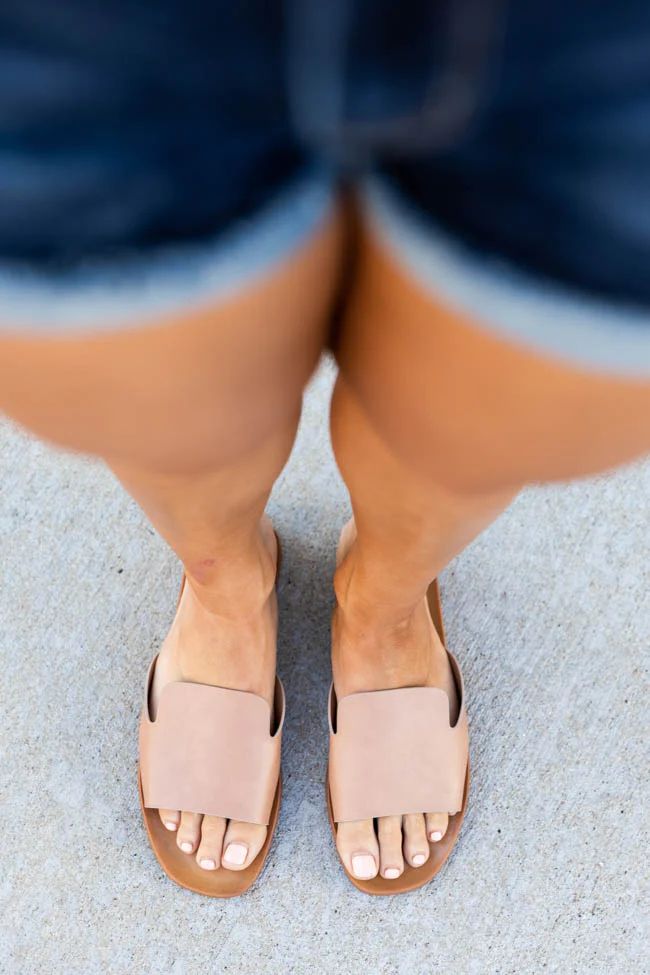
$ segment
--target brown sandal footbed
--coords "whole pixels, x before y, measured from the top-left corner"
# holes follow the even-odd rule
[[[264,868],[273,839],[279,815],[282,789],[280,775],[273,803],[265,841],[260,851],[251,864],[242,870],[235,871],[219,866],[216,870],[208,871],[199,867],[193,854],[187,854],[180,850],[176,841],[176,831],[169,831],[164,827],[157,809],[145,809],[140,775],[138,775],[139,793],[144,822],[151,846],[160,865],[170,879],[181,886],[204,896],[223,898],[239,896],[248,890],[258,878]]]

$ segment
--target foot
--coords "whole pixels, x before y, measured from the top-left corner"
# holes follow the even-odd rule
[[[455,682],[446,652],[432,622],[426,598],[401,620],[377,623],[370,606],[366,611],[351,607],[350,591],[355,565],[355,527],[352,521],[344,527],[338,549],[335,582],[337,604],[333,619],[332,665],[335,690],[339,699],[352,693],[410,686],[432,686],[444,689],[450,698],[450,720],[454,722],[457,716],[458,702]],[[448,814],[443,812],[422,810],[422,813],[378,818],[376,828],[373,819],[340,823],[337,828],[337,849],[348,871],[359,879],[370,880],[378,874],[389,880],[396,879],[403,873],[405,862],[415,868],[423,866],[429,858],[431,845],[443,839],[448,825]]]
[[[275,580],[277,561],[277,541],[270,521],[265,517],[259,528],[259,566],[251,566],[250,593],[240,607],[233,598],[228,607],[228,615],[219,615],[205,608],[206,599],[201,586],[186,581],[172,626],[161,648],[153,680],[151,702],[154,715],[163,689],[168,682],[189,681],[251,692],[263,697],[272,707],[274,694],[277,615]],[[160,809],[159,814],[164,826],[175,834],[178,847],[206,870],[226,869],[239,871],[251,864],[264,844],[267,828],[263,826],[179,810]]]

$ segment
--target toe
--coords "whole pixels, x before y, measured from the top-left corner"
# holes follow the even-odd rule
[[[378,834],[380,853],[380,871],[382,876],[390,880],[396,879],[402,874],[404,866],[402,851],[402,816],[390,816],[378,818]]]
[[[224,835],[227,827],[227,820],[219,817],[205,815],[201,825],[200,842],[196,854],[196,861],[201,868],[207,870],[214,870],[219,868],[221,861]]]
[[[180,823],[181,815],[180,811],[174,810],[159,809],[158,812],[163,825],[167,829],[172,832],[177,830]]]
[[[241,870],[248,866],[256,858],[264,843],[267,832],[267,827],[249,823],[230,821],[227,828],[223,843],[223,852],[221,862],[225,868],[233,870]]]
[[[403,817],[404,855],[408,863],[414,867],[421,867],[427,860],[429,856],[429,847],[425,825],[425,816],[421,814],[410,814]]]
[[[337,828],[336,843],[339,854],[348,872],[359,879],[366,880],[371,879],[377,875],[379,863],[379,847],[372,819],[339,823]]]
[[[190,812],[182,812],[176,839],[178,847],[185,853],[190,854],[195,850],[199,840],[201,826],[202,816],[198,814]]]
[[[434,843],[439,842],[445,835],[448,825],[448,813],[426,813],[426,831],[428,839]]]

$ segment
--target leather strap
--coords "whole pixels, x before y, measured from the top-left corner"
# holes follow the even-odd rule
[[[184,810],[268,826],[280,770],[281,736],[285,710],[284,692],[281,682],[276,678],[274,711],[276,723],[272,730],[272,715],[266,700],[252,693],[188,682],[172,682],[162,690],[155,721],[151,721],[148,703],[150,686],[157,658],[150,665],[140,727],[140,769],[145,807]]]
[[[462,677],[455,658],[449,654],[460,697],[459,713],[455,726],[450,725],[449,698],[442,689],[427,687],[410,687],[352,694],[337,701],[332,687],[330,691],[330,744],[329,781],[334,819],[338,822],[429,811],[457,813],[462,807],[468,757],[468,731]]]

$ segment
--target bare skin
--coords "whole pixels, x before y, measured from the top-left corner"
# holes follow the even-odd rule
[[[277,554],[274,532],[263,512],[271,489],[290,452],[300,412],[302,391],[323,349],[338,275],[342,228],[340,214],[335,214],[298,252],[229,301],[133,329],[94,336],[35,339],[0,334],[0,409],[38,434],[61,445],[102,456],[181,559],[187,581],[172,626],[162,645],[153,693],[154,708],[167,681],[188,680],[251,691],[271,701],[274,680],[277,612],[274,588]],[[176,833],[179,847],[206,869],[242,870],[255,858],[265,839],[266,827],[173,810],[160,810],[161,820]]]
[[[456,720],[458,705],[456,687],[447,662],[447,656],[433,625],[426,600],[422,599],[409,618],[397,623],[390,632],[377,626],[376,615],[368,605],[365,614],[346,611],[352,578],[359,569],[356,526],[352,520],[344,526],[338,547],[335,583],[338,604],[332,619],[332,664],[334,684],[338,698],[361,691],[389,689],[411,685],[441,687],[449,696],[451,722]],[[403,873],[405,859],[414,868],[423,865],[429,857],[429,841],[438,842],[446,831],[448,818],[445,813],[430,812],[425,814],[384,817],[379,818],[376,836],[372,820],[340,823],[337,830],[337,846],[349,870],[361,879],[370,879],[379,871],[388,879],[396,879]]]
[[[115,469],[125,485],[143,505],[162,534],[172,542],[185,566],[185,581],[174,620],[160,650],[153,683],[151,701],[154,715],[164,686],[173,681],[191,681],[253,692],[272,705],[276,657],[277,607],[275,592],[277,553],[276,538],[270,520],[262,514],[268,491],[259,493],[259,483],[250,481],[251,468],[261,474],[261,457],[256,455],[213,474],[186,477],[155,475],[147,486],[141,473],[134,481],[132,472]],[[171,809],[162,809],[158,811],[166,828],[176,832],[180,850],[195,857],[201,868],[242,870],[257,856],[265,840],[266,827]],[[282,466],[294,434],[293,424],[277,445],[277,465]],[[187,525],[186,506],[192,504],[192,525]],[[175,507],[178,497],[184,499],[180,511]]]
[[[446,658],[429,617],[424,595],[431,580],[499,514],[523,485],[532,481],[563,479],[611,467],[650,449],[650,384],[592,375],[496,339],[419,289],[403,272],[393,257],[367,232],[361,232],[356,273],[336,347],[340,372],[331,407],[331,440],[340,469],[350,493],[356,528],[348,525],[342,536],[334,582],[337,602],[333,623],[333,675],[338,697],[354,691],[429,684],[446,690],[454,707],[453,683]],[[430,842],[439,842],[447,827],[446,813],[423,810],[417,815],[338,824],[337,848],[348,869],[362,878],[400,876],[405,860],[414,867],[428,859]]]
[[[207,610],[195,592],[194,581],[184,587],[177,613],[160,651],[152,691],[152,702],[154,713],[163,687],[171,681],[190,681],[249,691],[263,697],[272,707],[276,657],[277,607],[274,587],[277,553],[273,529],[268,519],[263,519],[255,531],[256,555],[249,563],[241,562],[242,580],[247,582],[248,596],[228,600],[229,610],[216,615]],[[230,869],[242,869],[256,857],[264,843],[266,827],[176,810],[158,811],[166,827],[177,832],[178,846],[189,855],[195,855],[200,866],[210,871],[221,865]],[[256,575],[260,586],[254,585]]]
[[[292,447],[303,388],[326,341],[329,315],[347,253],[340,213],[296,254],[230,301],[123,332],[86,338],[0,338],[0,408],[45,438],[104,458],[182,560],[188,582],[161,652],[153,705],[168,680],[196,680],[253,691],[270,700],[275,664],[275,538],[263,512],[269,492]],[[650,385],[586,374],[495,339],[421,292],[365,232],[335,351],[341,370],[332,405],[332,438],[337,460],[351,496],[355,522],[343,531],[334,583],[337,605],[333,620],[332,666],[337,693],[419,684],[443,687],[456,707],[447,661],[425,608],[428,583],[496,516],[524,483],[577,476],[615,465],[650,449]],[[448,826],[445,812],[423,810],[418,814],[340,825],[336,844],[348,868],[362,876],[399,876],[405,861],[419,867]],[[179,846],[206,869],[241,869],[253,860],[264,840],[264,828],[163,809],[160,817],[177,834]]]

